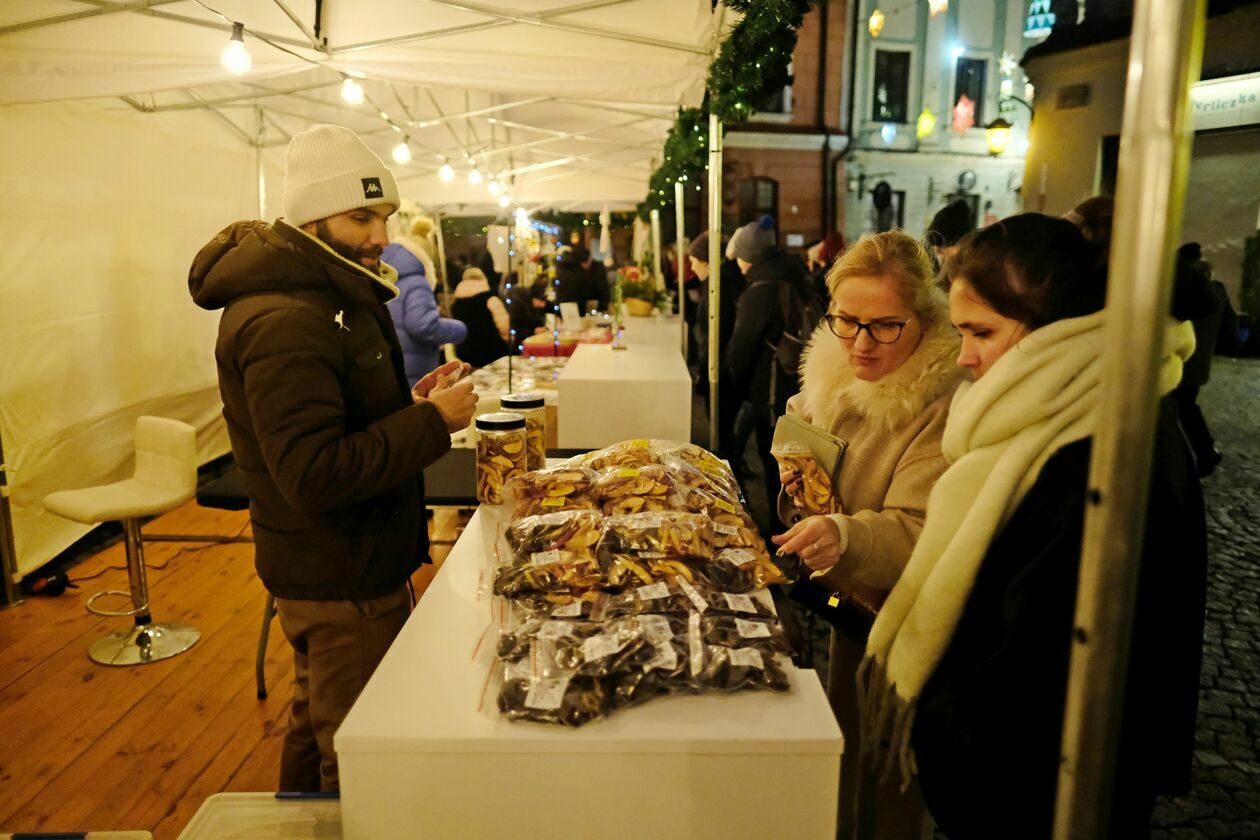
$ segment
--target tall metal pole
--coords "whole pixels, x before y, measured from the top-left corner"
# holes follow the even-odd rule
[[[708,148],[708,188],[709,200],[708,223],[709,240],[708,315],[708,355],[710,450],[717,452],[719,448],[719,359],[721,351],[719,339],[721,270],[722,256],[721,234],[722,216],[722,129],[720,117],[710,113]]]
[[[662,268],[660,214],[658,209],[652,209],[650,213],[651,237],[653,252],[653,284],[655,289],[663,290],[665,286]]]
[[[267,220],[266,183],[264,161],[263,157],[266,131],[261,107],[255,106],[256,127],[255,146],[255,160],[256,166],[258,219]]]
[[[1087,506],[1066,705],[1054,829],[1055,840],[1108,836],[1117,746],[1122,714],[1135,596],[1140,568],[1161,357],[1173,275],[1173,252],[1179,235],[1193,129],[1189,104],[1190,87],[1200,73],[1205,21],[1203,0],[1140,0],[1135,4],[1122,133],[1100,393],[1108,395],[1102,402],[1092,449]]]
[[[681,326],[681,346],[684,362],[688,359],[688,327],[685,310],[685,274],[686,270],[684,240],[684,185],[680,180],[674,183],[675,205],[677,265],[678,308]]]
[[[3,579],[3,606],[15,606],[23,601],[15,583],[17,572],[16,552],[13,537],[12,524],[7,477],[4,461],[2,440],[0,442],[0,575]]]
[[[437,263],[435,267],[442,283],[443,295],[442,314],[448,318],[451,313],[451,301],[449,281],[447,274],[447,263],[445,254],[441,215],[438,211],[433,213],[437,250]]]

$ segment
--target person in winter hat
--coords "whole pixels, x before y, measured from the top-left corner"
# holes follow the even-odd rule
[[[957,199],[936,213],[927,231],[925,239],[935,258],[938,266],[942,265],[957,250],[959,241],[975,227],[970,206],[963,200]]]
[[[775,418],[783,413],[788,398],[798,390],[794,376],[783,370],[776,358],[776,348],[783,334],[785,322],[784,297],[812,298],[814,293],[800,259],[777,248],[773,217],[765,216],[738,229],[732,252],[749,285],[739,297],[733,331],[724,348],[723,364],[739,387],[733,396],[748,402],[742,418],[737,421],[734,439],[735,453],[741,453],[748,434],[756,434],[758,454],[762,461],[769,510],[773,508],[780,489],[777,466],[770,453]]]
[[[421,216],[412,226],[411,235],[399,237],[385,248],[381,258],[398,272],[398,296],[387,303],[402,350],[407,382],[413,383],[438,366],[442,345],[459,344],[467,337],[468,327],[460,321],[440,316],[434,289],[436,281],[434,264],[428,252],[428,232],[432,230],[432,220]]]
[[[470,383],[446,384],[461,372],[459,362],[436,369],[411,386],[404,376],[403,355],[385,302],[397,296],[397,272],[380,258],[388,242],[384,226],[400,200],[393,175],[351,130],[339,126],[319,124],[294,136],[287,149],[282,218],[273,223],[246,221],[230,224],[199,251],[190,268],[189,289],[198,307],[222,311],[215,350],[223,411],[233,451],[249,499],[258,576],[274,598],[281,627],[295,655],[294,699],[281,759],[279,790],[336,790],[340,786],[332,736],[408,616],[407,581],[428,555],[422,471],[449,450],[451,433],[468,426],[477,402]]]

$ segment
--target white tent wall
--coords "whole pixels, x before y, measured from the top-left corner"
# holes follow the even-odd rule
[[[187,271],[197,250],[230,221],[257,216],[257,174],[254,150],[210,112],[141,114],[117,101],[35,105],[5,108],[0,136],[0,221],[7,236],[0,258],[0,431],[11,495],[18,573],[25,574],[57,555],[89,528],[46,513],[40,501],[48,492],[115,481],[131,472],[135,417],[145,413],[187,421],[196,428],[202,463],[228,451],[213,356],[218,315],[195,307],[186,288]],[[278,215],[281,173],[273,168],[267,173],[270,215]]]

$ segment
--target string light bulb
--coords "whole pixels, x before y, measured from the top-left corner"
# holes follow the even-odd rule
[[[395,162],[399,164],[406,164],[410,162],[412,158],[412,154],[406,139],[405,139],[392,149],[392,157]]]
[[[949,0],[929,0],[929,5],[930,17],[934,17],[947,11],[949,6]]]
[[[882,11],[877,8],[872,13],[868,22],[868,30],[872,38],[878,38],[884,27],[886,21],[886,17]]]
[[[243,41],[243,24],[234,22],[229,42],[223,49],[220,57],[221,65],[230,73],[234,75],[242,75],[248,72],[252,66],[252,59]]]
[[[488,188],[491,195],[496,196],[500,195],[503,191],[503,185],[497,180],[491,180],[488,184]]]
[[[361,105],[365,100],[365,95],[363,87],[356,81],[350,77],[346,77],[343,82],[341,88],[341,95],[344,101],[351,105]]]
[[[448,162],[444,162],[438,171],[438,176],[441,181],[448,183],[454,180],[455,176],[455,172],[452,166]]]
[[[469,172],[467,177],[469,184],[474,186],[478,185],[482,182],[483,177],[479,170],[474,166]]]
[[[506,209],[511,203],[509,196],[505,193],[501,193],[498,198],[498,207]],[[502,241],[500,237],[500,242]]]

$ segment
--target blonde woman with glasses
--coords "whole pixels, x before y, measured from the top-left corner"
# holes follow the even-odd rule
[[[787,410],[847,442],[836,484],[840,513],[803,518],[775,540],[782,554],[798,556],[824,594],[838,593],[832,601],[878,604],[898,580],[922,528],[929,491],[947,466],[940,447],[950,400],[962,373],[955,364],[959,343],[949,319],[947,298],[935,282],[928,255],[915,239],[898,230],[862,238],[839,259],[828,274],[830,310],[810,342],[802,368],[802,391],[789,402]],[[871,621],[854,608],[855,618],[832,632],[827,693],[846,740],[841,776],[840,837],[852,836],[856,825],[860,749],[855,679]],[[892,783],[873,792],[876,836],[884,838],[919,838],[926,814],[916,788],[902,795]],[[798,518],[793,514],[801,476],[783,470],[779,514],[785,525]],[[863,822],[870,826],[870,796],[863,795]]]

